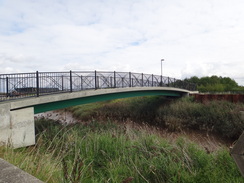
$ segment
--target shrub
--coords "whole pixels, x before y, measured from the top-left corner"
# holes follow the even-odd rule
[[[244,104],[236,104],[225,101],[212,101],[204,104],[200,103],[193,102],[192,100],[184,99],[176,101],[167,106],[162,106],[158,111],[158,116],[159,124],[167,127],[172,130],[181,130],[185,128],[193,129],[204,130],[215,132],[225,137],[234,138],[238,138],[242,132],[244,128],[244,121],[241,117],[240,110],[244,110]]]

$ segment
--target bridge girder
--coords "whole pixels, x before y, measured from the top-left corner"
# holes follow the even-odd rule
[[[85,104],[90,103],[103,101],[116,99],[123,98],[133,97],[144,96],[150,96],[157,95],[173,97],[180,97],[183,95],[179,92],[173,91],[167,91],[154,90],[150,91],[140,91],[122,92],[106,94],[102,94],[98,95],[88,96],[77,98],[65,100],[57,101],[49,103],[35,105],[34,108],[34,112],[35,114],[44,112],[54,110],[65,108],[77,105]]]

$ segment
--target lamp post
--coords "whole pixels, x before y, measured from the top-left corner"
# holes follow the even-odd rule
[[[164,60],[165,59],[161,59],[161,77],[162,75],[162,63]]]

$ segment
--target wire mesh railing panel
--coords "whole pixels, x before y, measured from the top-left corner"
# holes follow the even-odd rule
[[[38,73],[39,86],[38,90],[38,94],[41,95],[45,95],[55,93],[67,92],[70,91],[70,73],[68,72],[45,72],[41,73]]]
[[[152,78],[152,82],[153,82],[152,86],[155,87],[157,87],[162,86],[161,79],[162,77],[158,75],[153,75]]]
[[[143,84],[143,87],[152,87],[152,75],[147,74],[143,74],[142,80]]]
[[[113,87],[116,88],[120,88],[129,87],[131,86],[130,81],[130,73],[128,72],[114,72],[113,81],[114,79],[113,83]]]
[[[131,76],[131,82],[132,82],[131,86],[134,87],[138,87],[143,86],[143,74],[136,73],[132,73]]]
[[[0,76],[1,84],[0,83],[1,89],[0,87],[1,94],[1,98],[4,100],[21,98],[26,97],[31,97],[36,95],[35,90],[37,82],[36,81],[36,77],[35,73],[23,73],[19,74],[10,74],[2,75]]]
[[[116,73],[114,72],[106,72],[102,71],[104,72],[99,71],[101,72],[96,72],[96,73],[98,84],[97,88],[114,88],[116,80],[115,81],[116,75]]]
[[[74,71],[76,72],[72,72],[72,83],[74,86],[72,90],[75,91],[83,90],[94,89],[96,88],[96,79],[97,79],[96,75],[96,71]]]
[[[154,75],[139,73],[124,72],[120,72],[94,71],[80,71],[58,72],[38,72],[33,73],[4,74],[0,74],[0,101],[10,100],[15,99],[27,97],[37,97],[43,95],[59,93],[68,92],[72,92],[93,89],[119,88],[130,87],[173,87],[185,89],[190,90],[196,90],[196,85],[191,83],[181,81],[174,78],[167,77],[158,75]]]

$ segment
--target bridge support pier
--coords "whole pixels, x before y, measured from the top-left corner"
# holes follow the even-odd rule
[[[10,104],[4,104],[0,110],[0,145],[8,145],[14,148],[16,148],[28,146],[35,144],[35,138],[34,117],[34,109],[33,107],[21,109],[10,111]]]

